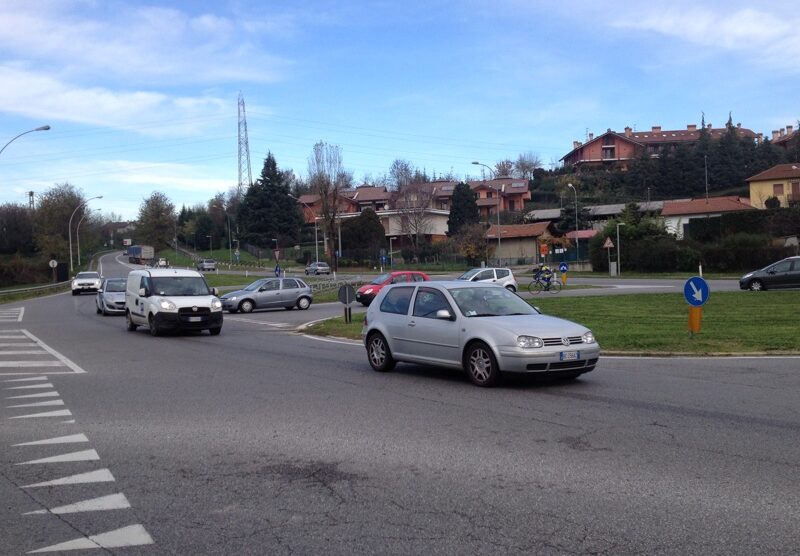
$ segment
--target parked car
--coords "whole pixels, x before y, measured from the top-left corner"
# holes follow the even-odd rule
[[[308,275],[331,274],[331,270],[329,265],[324,262],[315,262],[308,265],[305,269],[305,274]]]
[[[96,296],[96,312],[103,315],[116,314],[122,315],[125,311],[125,295],[127,279],[125,278],[104,279]]]
[[[739,279],[740,289],[757,291],[770,289],[789,288],[796,288],[800,287],[800,256],[793,256],[771,264],[759,270],[753,271],[746,274]]]
[[[216,261],[213,259],[199,259],[196,267],[198,271],[216,271]]]
[[[191,270],[165,269],[132,270],[128,275],[125,295],[126,305],[125,310],[127,330],[133,332],[140,326],[147,326],[154,337],[165,331],[193,331],[208,330],[212,336],[220,334],[223,323],[222,303],[217,296],[216,288],[209,287],[201,273]]]
[[[96,292],[101,288],[102,276],[97,272],[79,272],[74,278],[71,283],[71,287],[72,295],[78,295],[84,292]]]
[[[510,268],[472,268],[457,278],[460,280],[466,280],[474,282],[483,282],[496,283],[505,287],[515,293],[518,289],[518,284]]]
[[[571,321],[544,315],[509,290],[494,284],[478,284],[462,281],[430,282],[394,285],[384,288],[367,310],[362,331],[363,339],[370,365],[377,371],[389,371],[400,361],[462,369],[477,386],[491,386],[498,381],[502,372],[531,373],[569,378],[594,370],[599,358],[600,347],[590,329]]]
[[[265,278],[256,281],[241,290],[227,293],[221,297],[223,308],[232,313],[238,312],[249,313],[257,309],[283,308],[290,310],[296,307],[302,310],[308,309],[313,301],[312,289],[303,280],[294,278]]]
[[[368,284],[359,288],[356,293],[356,301],[365,306],[369,306],[372,301],[384,286],[400,283],[417,282],[426,281],[430,280],[429,276],[423,272],[415,271],[395,271],[378,276]]]

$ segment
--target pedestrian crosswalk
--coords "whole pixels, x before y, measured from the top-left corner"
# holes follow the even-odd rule
[[[5,322],[22,322],[24,315],[24,306],[19,308],[0,308],[0,323]]]
[[[66,357],[43,342],[25,329],[1,329],[0,334],[0,376],[15,376],[38,375],[45,371],[50,375],[54,374],[85,373],[85,371]],[[26,386],[20,386],[20,389],[33,389],[40,388],[34,384]]]

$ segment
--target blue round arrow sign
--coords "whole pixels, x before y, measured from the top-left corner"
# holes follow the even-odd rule
[[[690,305],[697,306],[701,306],[705,304],[709,298],[710,290],[708,284],[703,278],[695,276],[688,279],[684,286],[684,295],[686,300]]]
[[[559,271],[563,273],[567,272],[568,270],[568,265],[566,262],[562,262],[559,266]]]

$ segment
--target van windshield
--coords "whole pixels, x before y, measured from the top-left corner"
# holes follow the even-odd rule
[[[187,277],[172,276],[170,277],[152,277],[151,281],[154,294],[166,296],[201,296],[210,295],[209,289],[204,279],[200,277],[187,276]]]

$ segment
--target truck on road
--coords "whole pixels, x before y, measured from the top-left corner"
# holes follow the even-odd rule
[[[147,245],[133,245],[128,247],[128,259],[130,263],[147,265],[153,262],[155,255],[154,247]]]

